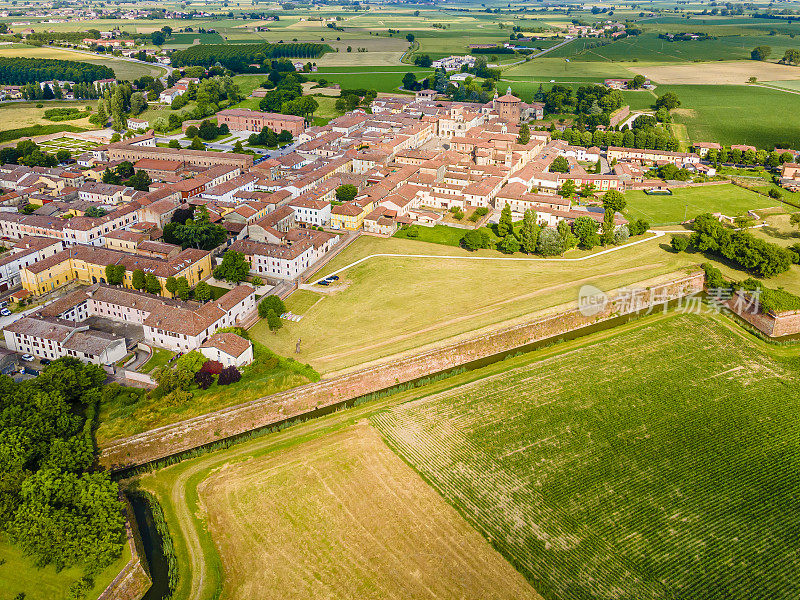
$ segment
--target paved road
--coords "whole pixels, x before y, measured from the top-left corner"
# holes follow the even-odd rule
[[[171,66],[158,63],[151,63],[132,58],[124,57],[113,57],[114,59],[124,61],[132,62],[154,67],[159,67],[165,69],[166,73],[160,78],[166,87],[166,79],[175,69]],[[80,53],[92,56],[96,58],[103,58],[106,56],[86,50],[72,49],[64,49],[72,52]],[[49,46],[53,48],[62,49],[58,46]]]

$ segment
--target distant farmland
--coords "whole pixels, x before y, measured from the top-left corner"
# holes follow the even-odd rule
[[[770,358],[739,334],[704,316],[682,315],[662,319],[603,342],[396,407],[372,418],[390,445],[453,505],[524,574],[547,600],[630,599],[742,600],[756,598],[795,599],[800,581],[798,545],[800,426],[795,418],[800,407],[800,380],[795,366]]]

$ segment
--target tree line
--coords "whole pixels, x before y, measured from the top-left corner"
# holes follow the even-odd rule
[[[102,79],[115,79],[115,72],[110,68],[103,65],[67,60],[13,57],[0,57],[0,84],[19,85],[54,80],[63,80],[77,82],[92,82]]]
[[[211,66],[218,63],[232,71],[241,72],[264,72],[263,63],[269,59],[286,58],[317,58],[332,49],[327,44],[309,43],[298,43],[274,44],[264,43],[262,44],[243,44],[195,45],[184,50],[176,51],[172,56],[172,66],[179,67],[192,65]]]
[[[74,566],[82,567],[85,576],[73,585],[69,597],[80,598],[93,586],[92,578],[118,558],[125,542],[124,518],[118,498],[118,489],[107,473],[96,469],[94,431],[98,406],[105,399],[103,385],[107,375],[101,367],[65,357],[47,366],[38,377],[18,383],[6,375],[0,376],[0,454],[0,529],[39,566],[51,564],[58,570]]]

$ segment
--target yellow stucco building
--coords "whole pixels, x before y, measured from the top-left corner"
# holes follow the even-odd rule
[[[75,246],[21,269],[21,282],[24,289],[35,295],[41,295],[75,280],[87,284],[107,282],[106,265],[121,265],[125,267],[123,286],[133,289],[132,279],[134,270],[141,270],[146,274],[153,274],[161,283],[161,295],[168,297],[173,296],[165,289],[167,277],[186,277],[190,287],[212,274],[211,252],[194,249],[186,249],[170,259],[147,257],[111,249],[82,246]]]

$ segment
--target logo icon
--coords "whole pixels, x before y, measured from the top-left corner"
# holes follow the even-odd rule
[[[579,289],[578,304],[579,312],[584,316],[588,317],[596,315],[602,312],[605,308],[608,301],[608,295],[598,288],[592,285],[584,285]]]

